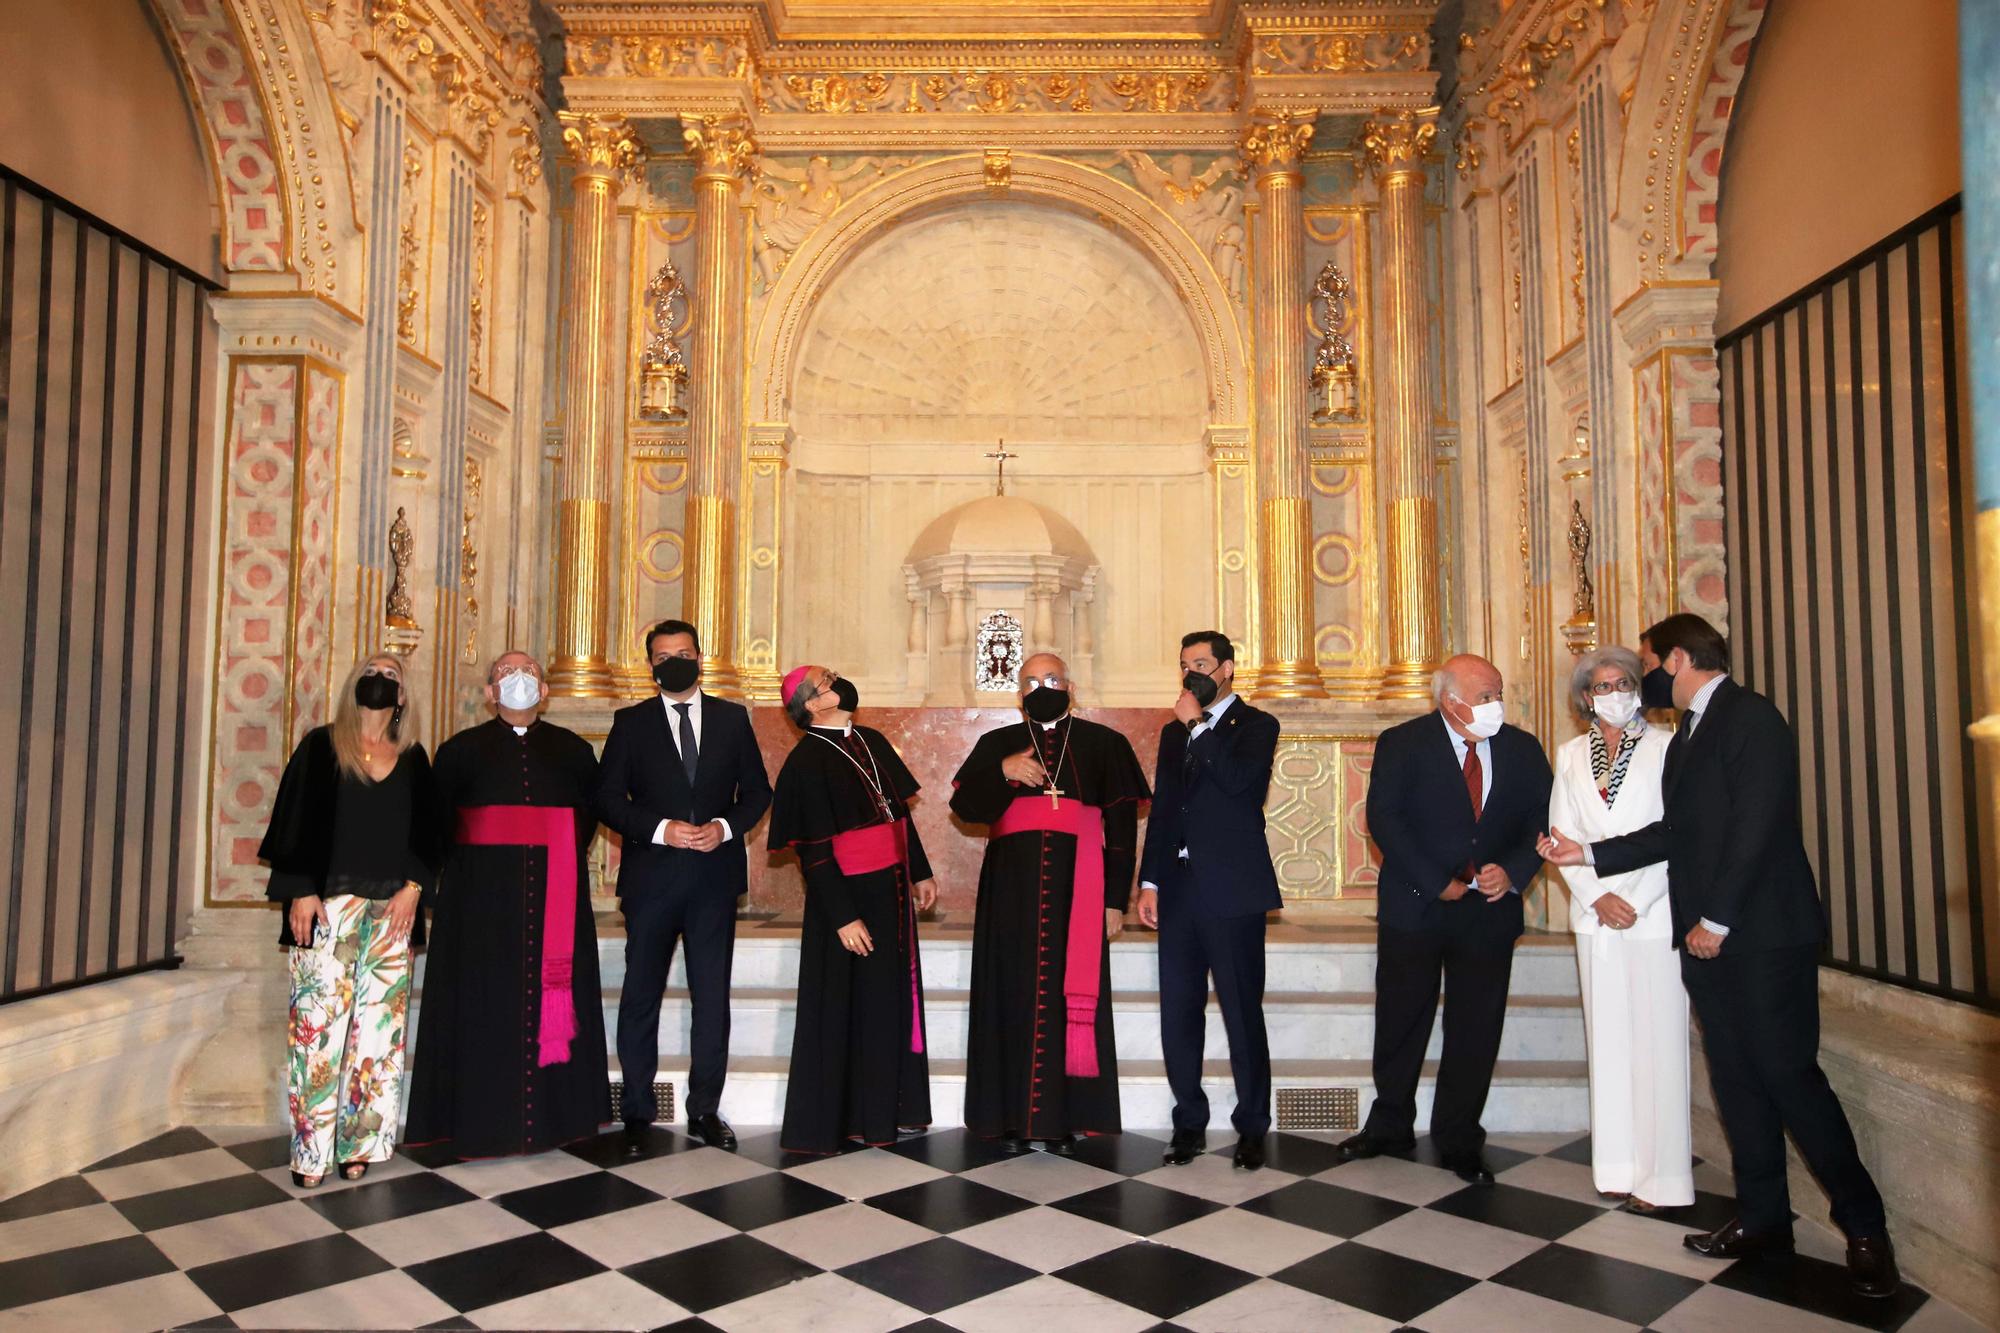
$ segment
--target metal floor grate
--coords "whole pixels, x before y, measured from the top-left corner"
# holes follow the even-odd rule
[[[656,1108],[654,1123],[671,1123],[674,1118],[674,1085],[669,1081],[656,1081],[653,1085]],[[614,1122],[623,1120],[623,1081],[614,1079],[611,1084],[612,1113]]]
[[[1276,1089],[1276,1128],[1288,1130],[1323,1130],[1350,1131],[1358,1128],[1359,1091],[1352,1087],[1297,1087]]]

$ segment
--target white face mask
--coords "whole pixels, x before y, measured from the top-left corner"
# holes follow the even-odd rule
[[[499,702],[505,708],[516,711],[525,711],[535,708],[540,702],[541,682],[533,675],[525,671],[517,671],[500,680],[497,691]]]
[[[1461,723],[1462,728],[1478,739],[1487,739],[1497,734],[1504,722],[1504,701],[1491,701],[1470,706],[1472,715],[1470,722]]]
[[[1639,695],[1633,691],[1619,691],[1607,695],[1595,696],[1593,705],[1596,716],[1615,727],[1625,727],[1639,711]]]

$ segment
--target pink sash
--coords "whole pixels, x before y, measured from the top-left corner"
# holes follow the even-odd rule
[[[456,837],[461,844],[541,847],[549,854],[543,909],[543,944],[540,965],[541,999],[538,1066],[567,1063],[577,1028],[572,983],[577,886],[575,812],[571,808],[521,805],[495,805],[461,809]]]
[[[1069,833],[1077,839],[1074,882],[1067,940],[1064,992],[1067,1011],[1065,1073],[1077,1077],[1097,1077],[1099,1072],[1095,1048],[1095,1019],[1100,990],[1100,942],[1103,938],[1105,905],[1103,811],[1072,800],[1051,805],[1044,794],[1017,797],[990,829],[994,838],[1032,831]]]
[[[858,876],[904,865],[907,861],[907,837],[905,821],[899,819],[891,823],[871,825],[835,834],[831,840],[833,855],[841,873],[846,876]],[[917,956],[914,903],[899,904],[899,933],[908,926],[907,953],[910,961],[911,1011],[912,1023],[910,1052],[924,1053],[919,961]],[[900,880],[907,886],[907,873]]]

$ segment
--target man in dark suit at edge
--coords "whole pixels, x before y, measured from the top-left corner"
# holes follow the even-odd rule
[[[1816,883],[1803,841],[1796,740],[1788,723],[1771,701],[1729,678],[1727,642],[1700,616],[1681,612],[1649,628],[1644,637],[1661,664],[1647,684],[1654,695],[1664,674],[1682,718],[1663,767],[1664,818],[1633,833],[1583,846],[1552,829],[1541,852],[1554,865],[1589,864],[1608,874],[1666,860],[1675,943],[1682,951],[1682,977],[1700,1024],[1712,1089],[1732,1153],[1738,1216],[1715,1231],[1683,1236],[1686,1247],[1708,1257],[1731,1259],[1794,1249],[1784,1136],[1787,1129],[1829,1197],[1833,1219],[1847,1235],[1849,1279],[1858,1295],[1885,1299],[1901,1285],[1881,1196],[1861,1160],[1847,1119],[1818,1062],[1818,960],[1825,929]]]
[[[746,707],[700,691],[701,652],[694,625],[667,619],[647,632],[645,645],[659,695],[618,711],[604,746],[596,795],[597,814],[623,839],[618,889],[627,930],[626,969],[616,1025],[628,1156],[643,1155],[644,1129],[657,1115],[652,1082],[658,1066],[658,1017],[674,949],[683,945],[692,1012],[691,1061],[685,1104],[691,1134],[707,1145],[734,1151],[736,1136],[718,1113],[728,1056],[731,975],[737,899],[748,889],[744,837],[769,808],[773,795]]]

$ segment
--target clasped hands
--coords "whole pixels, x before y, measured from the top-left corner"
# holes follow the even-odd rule
[[[1506,871],[1498,865],[1490,863],[1478,869],[1473,885],[1455,877],[1440,895],[1441,900],[1449,902],[1456,901],[1475,890],[1490,903],[1496,902],[1513,889],[1512,882]]]
[[[713,851],[724,842],[723,827],[720,821],[712,821],[700,825],[684,821],[667,819],[663,842],[666,846],[703,852]]]
[[[843,946],[850,952],[863,957],[869,956],[874,950],[872,936],[862,919],[858,917],[838,929],[837,935]],[[936,902],[938,889],[934,878],[928,878],[912,885],[913,900],[918,911],[928,911]]]

